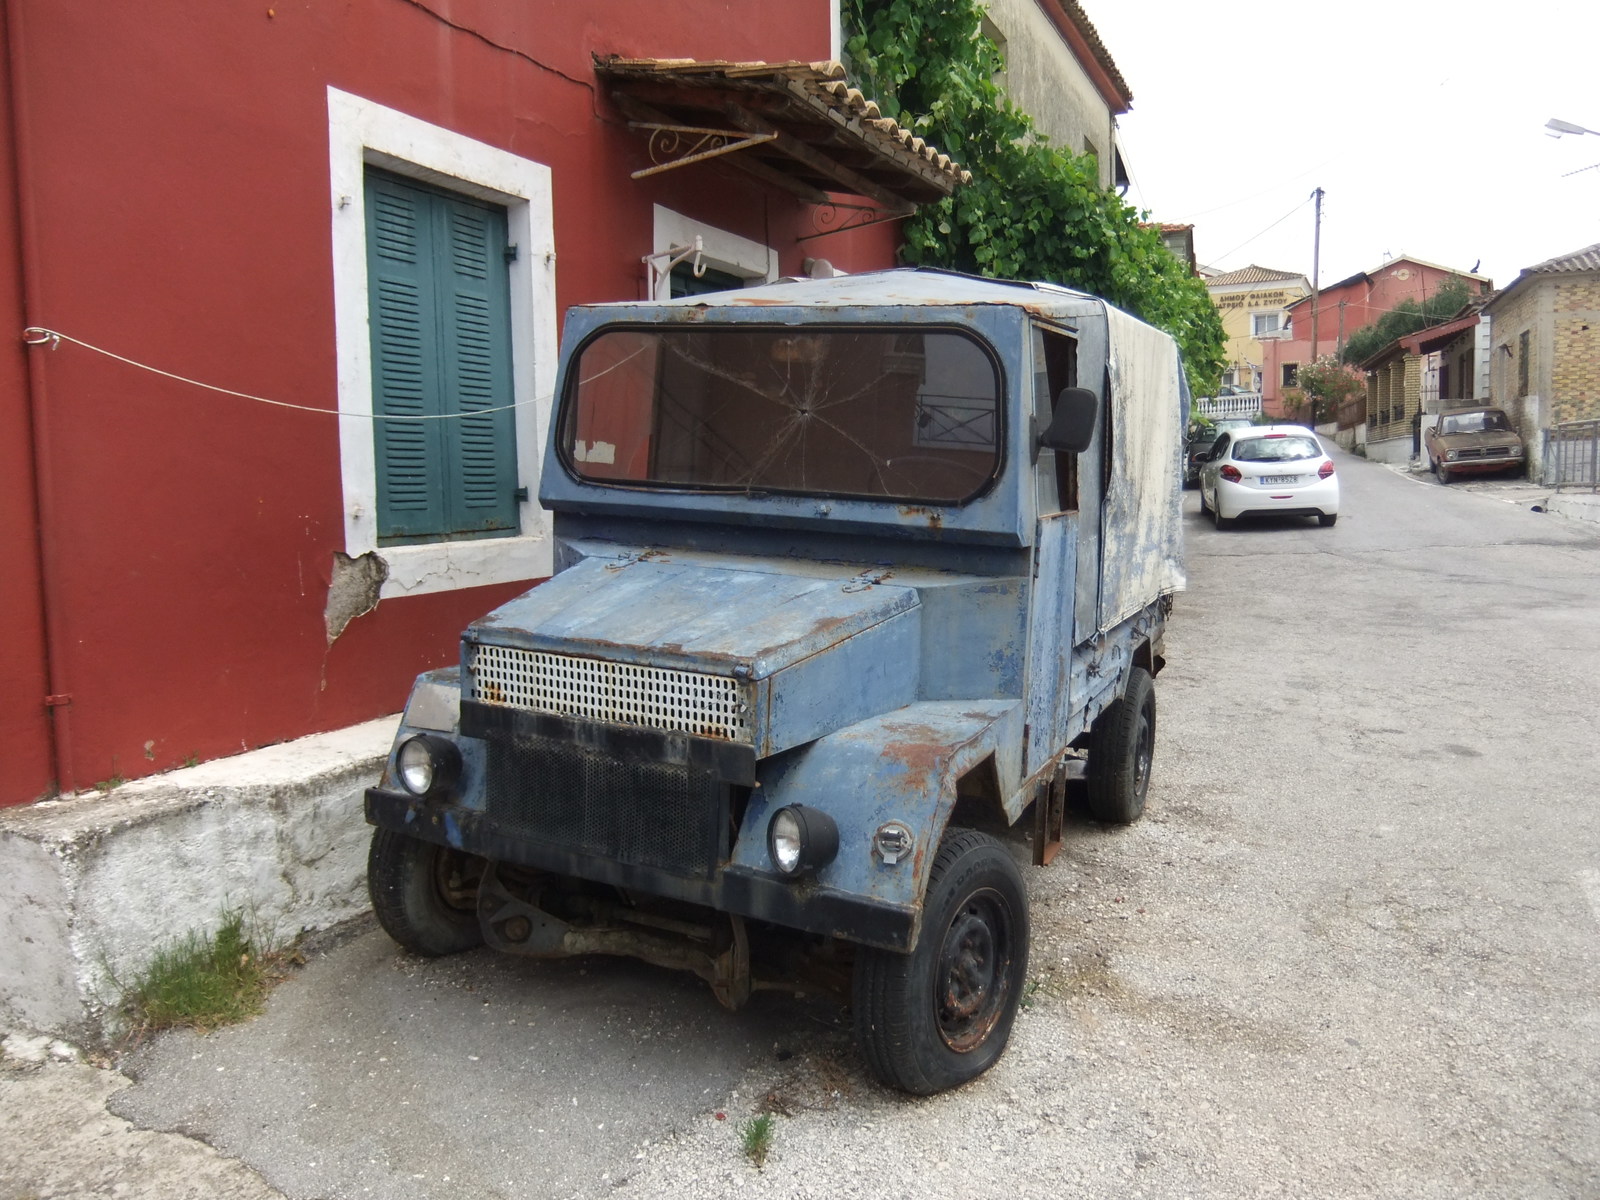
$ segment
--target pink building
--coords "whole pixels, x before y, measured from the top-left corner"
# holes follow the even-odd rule
[[[1291,416],[1283,401],[1283,388],[1294,386],[1299,366],[1319,356],[1338,353],[1353,334],[1368,326],[1405,299],[1423,303],[1451,279],[1462,280],[1475,295],[1488,295],[1493,283],[1485,276],[1404,256],[1387,261],[1370,272],[1362,272],[1321,289],[1317,298],[1305,297],[1288,307],[1289,321],[1276,337],[1262,337],[1263,412],[1270,417]]]

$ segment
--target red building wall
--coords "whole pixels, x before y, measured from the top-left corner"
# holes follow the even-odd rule
[[[1421,302],[1434,295],[1451,279],[1464,279],[1471,290],[1485,294],[1493,288],[1490,282],[1458,271],[1408,259],[1396,259],[1370,273],[1362,273],[1321,290],[1318,306],[1316,357],[1336,353],[1350,337],[1408,298]],[[1312,302],[1306,297],[1290,307],[1290,337],[1263,342],[1263,412],[1270,416],[1288,416],[1282,398],[1282,365],[1312,362]]]
[[[0,527],[0,555],[5,563],[4,584],[0,588],[0,745],[6,746],[4,781],[0,795],[12,801],[32,799],[49,792],[53,783],[48,710],[43,702],[50,689],[46,660],[39,531],[32,450],[33,432],[26,347],[20,333],[26,321],[20,256],[22,245],[16,207],[16,151],[10,87],[0,88],[0,231],[0,276],[6,283],[0,294],[0,320],[8,333],[0,359]]]
[[[591,54],[777,61],[828,57],[829,1],[683,0],[670,5],[598,0],[581,5],[460,0],[352,0],[339,4],[109,4],[80,0],[10,0],[10,71],[19,109],[4,127],[20,141],[20,176],[0,199],[10,328],[39,324],[171,372],[253,394],[331,409],[338,403],[329,224],[329,85],[551,167],[554,193],[558,306],[642,296],[656,202],[780,250],[782,271],[797,274],[806,255],[824,255],[846,270],[892,264],[894,228],[800,244],[808,209],[728,168],[706,165],[635,182],[628,172],[648,163],[643,142],[610,106]],[[142,774],[352,723],[398,709],[416,672],[455,659],[460,628],[525,584],[386,599],[329,645],[323,621],[334,552],[345,547],[339,438],[334,418],[220,397],[66,344],[1,355],[0,464],[8,571],[0,668],[0,731],[9,746],[0,804],[32,800],[58,775],[64,789]],[[51,771],[44,694],[70,693]],[[29,429],[26,367],[48,402],[48,429]],[[37,445],[44,576],[36,543],[31,445]],[[56,636],[43,635],[41,577]]]

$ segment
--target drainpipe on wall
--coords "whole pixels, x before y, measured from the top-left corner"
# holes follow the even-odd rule
[[[50,695],[40,698],[50,711],[51,753],[59,792],[75,792],[71,733],[70,692],[62,668],[62,607],[55,561],[55,512],[52,461],[49,452],[49,410],[46,400],[44,350],[26,351],[27,363],[33,479],[37,517],[37,559],[40,569],[45,669]],[[8,68],[10,74],[13,166],[23,309],[27,322],[41,316],[36,211],[28,188],[32,158],[26,109],[20,4],[13,2],[5,5]]]

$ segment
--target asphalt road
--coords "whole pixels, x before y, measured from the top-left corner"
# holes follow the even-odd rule
[[[1177,599],[1160,680],[1157,760],[1147,819],[1127,830],[1077,823],[1053,867],[1028,873],[1034,911],[1033,984],[1007,1056],[991,1073],[956,1093],[914,1102],[881,1090],[857,1066],[838,1005],[763,993],[739,1015],[724,1014],[698,981],[621,960],[535,964],[478,953],[435,963],[402,957],[375,929],[356,930],[280,988],[264,1018],[208,1037],[170,1035],[137,1052],[111,1110],[139,1126],[201,1137],[293,1197],[905,1196],[1042,1197],[1600,1197],[1600,817],[1593,780],[1600,715],[1600,526],[1532,512],[1486,488],[1444,488],[1340,455],[1345,511],[1332,530],[1299,520],[1214,532],[1187,492],[1189,591]],[[759,1171],[739,1154],[739,1125],[762,1106],[778,1112],[770,1160]]]

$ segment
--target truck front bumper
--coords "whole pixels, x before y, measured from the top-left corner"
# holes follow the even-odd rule
[[[486,858],[674,899],[751,919],[891,950],[909,951],[915,942],[920,911],[820,885],[804,879],[794,881],[740,867],[720,866],[705,878],[686,878],[661,869],[575,851],[508,834],[481,812],[375,787],[365,791],[365,817],[373,825]]]

